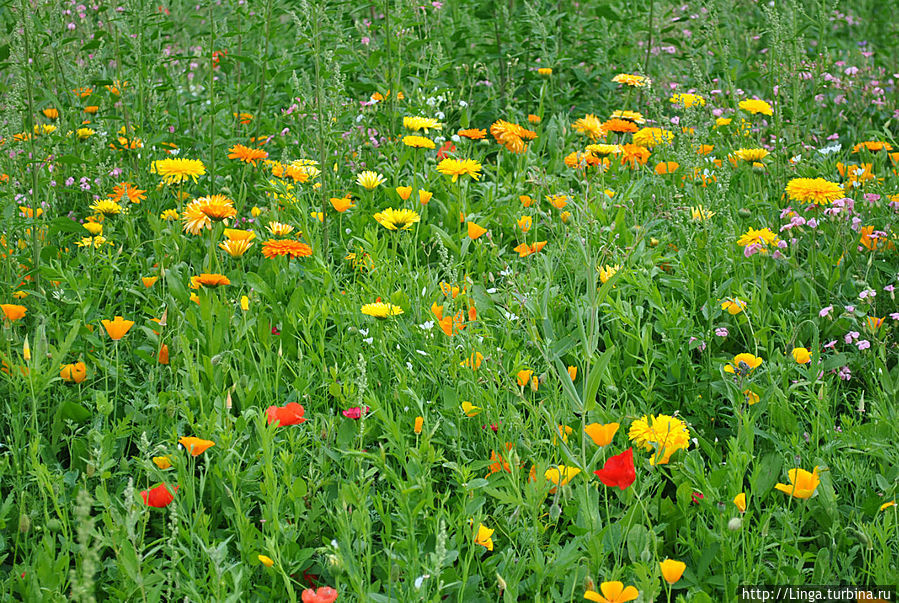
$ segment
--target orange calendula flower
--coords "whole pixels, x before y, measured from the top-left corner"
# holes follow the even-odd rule
[[[197,289],[201,286],[208,287],[217,287],[231,284],[229,279],[225,275],[214,273],[203,273],[199,275],[191,277],[191,289]]]
[[[252,163],[255,167],[258,160],[263,160],[268,158],[268,153],[261,149],[247,147],[241,144],[237,144],[229,149],[228,159],[237,159],[246,163]]]
[[[607,424],[591,423],[585,427],[584,431],[597,446],[603,447],[609,445],[612,441],[616,433],[620,426],[617,422]]]
[[[287,256],[290,258],[306,257],[312,255],[312,248],[301,242],[289,239],[269,239],[263,244],[262,251],[263,255],[269,259],[279,256]]]
[[[470,128],[472,129],[464,129],[457,132],[458,136],[471,139],[472,140],[480,140],[486,138],[487,131],[484,129]]]
[[[591,141],[595,141],[606,136],[607,129],[595,114],[587,114],[586,116],[575,121],[572,126],[576,131],[589,137]]]
[[[107,195],[113,202],[120,203],[125,199],[126,199],[135,204],[140,203],[140,201],[146,199],[146,190],[139,189],[129,182],[121,182],[113,187],[113,193]]]
[[[211,447],[215,445],[214,441],[202,439],[191,436],[187,436],[179,439],[179,443],[193,456],[198,456]]]
[[[120,316],[115,316],[113,321],[105,319],[101,321],[110,338],[117,341],[121,339],[130,329],[134,325],[134,321],[125,320]]]
[[[775,489],[800,499],[808,499],[814,494],[820,482],[818,475],[818,467],[816,466],[811,473],[799,468],[795,468],[788,471],[788,476],[791,483],[790,485],[779,483],[775,485]]]

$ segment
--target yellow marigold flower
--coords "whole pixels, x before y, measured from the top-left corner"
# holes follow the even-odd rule
[[[716,128],[726,126],[731,124],[732,122],[732,118],[726,118],[720,117],[716,119]]]
[[[613,82],[634,87],[645,87],[651,85],[651,80],[643,76],[637,75],[620,73],[612,78]]]
[[[421,136],[411,135],[407,135],[403,137],[403,143],[407,146],[414,148],[434,149],[436,145],[432,140]]]
[[[274,236],[281,237],[286,237],[294,231],[294,226],[282,223],[275,221],[270,221],[267,226],[267,228]]]
[[[515,153],[521,153],[526,151],[527,147],[524,140],[532,140],[537,137],[536,132],[531,131],[517,124],[502,120],[498,120],[490,126],[490,132],[494,137],[497,143],[502,144],[509,151]]]
[[[236,215],[236,210],[233,206],[233,201],[225,196],[216,194],[205,197],[197,198],[186,206],[182,216],[183,230],[193,235],[199,235],[203,229],[212,229],[212,222],[224,221]]]
[[[396,210],[392,208],[388,208],[382,212],[379,212],[374,215],[374,219],[380,224],[389,230],[395,231],[400,229],[407,230],[420,221],[420,217],[418,213],[412,210],[406,209],[402,209]]]
[[[475,180],[479,180],[482,167],[478,161],[471,159],[466,159],[462,160],[451,158],[444,158],[437,166],[437,170],[444,175],[452,176],[452,181],[456,182],[460,176],[467,175]]]
[[[619,119],[631,121],[637,124],[641,124],[645,123],[645,119],[641,112],[627,110],[614,110],[610,116],[610,119]]]
[[[604,157],[609,155],[618,154],[622,152],[621,146],[616,144],[590,144],[592,145],[587,145],[586,150],[593,155],[599,157]]]
[[[753,114],[759,114],[759,113],[770,116],[773,115],[773,109],[770,104],[762,100],[752,99],[748,99],[739,102],[739,108]]]
[[[175,209],[168,209],[163,211],[160,215],[160,219],[167,221],[174,221],[179,219],[179,212]]]
[[[603,127],[602,122],[593,114],[587,114],[586,116],[575,121],[572,126],[576,131],[587,136],[593,141],[606,136],[606,132]]]
[[[544,76],[548,76],[552,75],[553,71],[552,68],[538,68],[537,71],[539,75]]]
[[[735,374],[742,377],[748,376],[751,372],[763,363],[763,359],[748,353],[742,353],[735,356],[732,362],[724,366],[724,371],[728,373]]]
[[[152,461],[159,469],[164,470],[170,468],[172,465],[171,460],[169,456],[155,456],[157,457],[152,457]]]
[[[757,230],[751,228],[738,239],[737,244],[743,247],[751,245],[762,245],[763,249],[776,244],[778,240],[778,236],[768,228]]]
[[[436,120],[432,118],[422,117],[415,117],[407,116],[403,118],[403,127],[409,130],[416,131],[422,130],[426,132],[432,129],[438,130],[442,128],[442,125]]]
[[[244,239],[227,239],[218,245],[222,249],[232,257],[240,257],[246,253],[253,244],[250,240]]]
[[[716,215],[716,212],[711,211],[703,208],[704,206],[700,205],[695,207],[690,206],[691,216],[692,221],[705,221]]]
[[[229,279],[225,275],[214,273],[203,273],[196,276],[192,276],[190,280],[190,285],[192,289],[197,289],[202,286],[207,287],[217,287],[231,284]]]
[[[844,196],[844,192],[842,188],[839,184],[828,181],[822,178],[793,178],[788,184],[785,190],[790,199],[807,203],[824,204],[829,203]]]
[[[91,210],[98,214],[101,214],[105,216],[116,215],[121,213],[122,207],[116,202],[109,200],[98,200],[90,206]]]
[[[363,171],[357,175],[357,183],[361,186],[368,190],[373,190],[385,182],[385,178],[379,173],[372,171]]]
[[[85,127],[76,130],[76,135],[79,140],[85,140],[96,133],[93,129]]]
[[[741,148],[734,152],[735,157],[744,161],[751,162],[759,162],[771,154],[766,149],[760,148]]]
[[[608,132],[625,133],[635,133],[639,129],[636,124],[628,120],[614,118],[603,122],[602,126],[604,130]]]
[[[633,143],[642,147],[653,148],[656,146],[669,143],[673,140],[674,136],[672,132],[659,128],[653,128],[645,127],[633,134]]]
[[[237,144],[229,149],[228,159],[237,159],[246,163],[252,163],[255,167],[258,160],[263,160],[268,158],[268,153],[261,149],[255,148],[251,148],[241,144]]]
[[[864,141],[853,146],[852,153],[858,153],[862,147],[872,152],[885,151],[892,151],[893,149],[892,145],[888,142],[876,141]]]
[[[670,104],[680,105],[686,108],[696,106],[703,107],[706,103],[705,99],[698,95],[687,93],[676,93],[671,96],[669,100]]]
[[[378,301],[378,302],[363,305],[360,310],[362,314],[374,317],[379,319],[383,319],[392,316],[403,314],[404,312],[402,308],[393,304]]]
[[[629,430],[629,439],[635,442],[637,446],[643,447],[646,451],[655,450],[649,461],[652,465],[668,463],[672,455],[678,450],[687,450],[690,445],[690,433],[685,423],[681,420],[672,416],[662,414],[656,416],[646,415],[633,422]]]
[[[790,485],[779,483],[775,485],[775,489],[800,499],[808,499],[814,494],[820,482],[818,475],[818,467],[816,466],[811,473],[799,468],[795,468],[788,471]]]
[[[205,166],[202,161],[182,158],[166,158],[166,159],[154,161],[151,165],[151,173],[155,173],[162,177],[163,181],[167,184],[172,185],[185,182],[191,178],[196,184],[198,176],[206,174]]]

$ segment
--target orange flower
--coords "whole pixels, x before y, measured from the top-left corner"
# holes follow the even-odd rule
[[[123,198],[126,198],[133,203],[140,203],[140,201],[146,199],[146,190],[139,189],[129,182],[121,182],[113,187],[113,193],[106,195],[111,199],[117,203],[121,202]]]
[[[527,386],[533,374],[533,370],[522,369],[517,374],[517,382],[519,387],[523,387]]]
[[[427,205],[434,193],[420,189],[419,192],[419,199],[421,205]]]
[[[488,466],[488,472],[485,477],[488,477],[495,473],[504,472],[511,473],[511,468],[508,462],[503,457],[503,456],[495,451],[491,451],[490,463]],[[514,444],[506,442],[505,447],[506,451],[511,451]]]
[[[27,307],[15,304],[0,304],[0,308],[5,316],[10,322],[14,322],[24,317],[27,311]]]
[[[229,149],[228,159],[237,159],[246,163],[251,163],[256,167],[256,161],[259,160],[268,158],[268,153],[261,149],[250,148],[240,144],[237,144]]]
[[[477,239],[481,236],[487,232],[487,229],[473,222],[468,222],[467,225],[468,237],[473,240]]]
[[[193,456],[198,456],[216,443],[210,440],[206,440],[191,436],[187,436],[179,439],[179,443]]]
[[[197,289],[201,286],[210,287],[217,287],[231,284],[229,279],[224,275],[213,273],[203,273],[197,276],[191,277],[191,289]]]
[[[525,208],[529,208],[532,204],[533,203],[533,199],[528,195],[520,195],[519,198],[520,201]]]
[[[142,277],[142,281],[145,288],[149,288],[153,286],[157,281],[159,278],[158,276],[154,276],[152,277]]]
[[[159,364],[165,365],[169,365],[169,349],[166,344],[162,344],[159,351],[158,356],[158,360]]]
[[[125,320],[120,316],[115,316],[113,321],[106,319],[102,320],[101,322],[111,339],[116,340],[120,340],[130,329],[134,325],[134,321]]]
[[[333,208],[338,212],[342,213],[355,206],[349,196],[341,198],[330,198],[330,202]]]
[[[523,243],[515,247],[514,251],[518,252],[521,258],[523,258],[540,251],[546,245],[546,241],[542,241],[540,242],[536,242],[529,246],[527,244]]]
[[[673,161],[663,162],[658,163],[655,167],[655,173],[659,175],[670,174],[674,173],[680,167],[678,163]]]
[[[597,446],[606,446],[610,444],[615,434],[619,428],[619,423],[611,423],[607,424],[591,423],[584,428],[585,432]]]
[[[77,384],[83,382],[86,377],[86,365],[82,362],[78,362],[76,363],[63,365],[60,371],[60,377],[63,381]]]
[[[312,249],[307,245],[298,241],[287,239],[279,239],[281,240],[270,239],[263,244],[262,252],[265,257],[269,259],[279,256],[288,256],[292,258],[306,257],[312,255]]]
[[[468,138],[474,140],[478,140],[486,138],[487,131],[484,129],[470,128],[472,129],[464,129],[457,132],[458,136]]]

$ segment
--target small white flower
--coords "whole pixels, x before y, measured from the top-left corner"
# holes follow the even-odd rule
[[[462,107],[467,107],[468,105],[468,103],[464,100],[460,100],[459,102],[459,106]]]
[[[436,118],[439,120],[443,120],[445,117],[445,113],[444,113],[441,111],[437,111],[435,114]]]
[[[413,370],[413,366],[411,362],[407,360],[406,365],[406,366],[410,372]]]
[[[427,321],[418,326],[424,330],[428,330],[432,329],[434,325],[434,321]]]
[[[368,329],[361,329],[360,328],[359,333],[364,336],[368,335],[369,331]]]
[[[429,574],[425,574],[415,579],[414,584],[416,590],[420,589],[424,580],[430,577],[430,575]]]
[[[422,350],[416,350],[416,352],[423,356],[427,356],[430,355],[426,352]]]
[[[457,134],[453,134],[450,139],[454,142],[458,142],[457,143],[461,141],[461,139]]]
[[[363,342],[367,344],[372,344],[373,342],[373,337],[371,337],[363,339]]]

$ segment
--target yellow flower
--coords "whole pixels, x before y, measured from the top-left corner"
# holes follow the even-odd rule
[[[807,203],[824,204],[829,203],[844,196],[843,188],[839,184],[828,181],[822,178],[793,178],[788,184],[785,190],[790,199]]]
[[[414,433],[419,434],[421,433],[423,426],[424,418],[421,416],[417,416],[415,420],[414,427]]]
[[[738,314],[743,311],[747,307],[747,303],[737,298],[729,298],[721,302],[721,310],[727,310],[730,315],[734,315]]]
[[[157,457],[152,457],[152,461],[159,469],[164,470],[170,468],[172,465],[171,460],[169,456],[155,456]]]
[[[565,425],[558,425],[558,430],[561,436],[562,436],[563,442],[567,443],[569,435],[573,432],[573,428],[569,426]],[[555,444],[555,439],[554,442]]]
[[[96,236],[102,234],[103,227],[101,223],[95,222],[87,222],[82,225],[92,236]]]
[[[760,162],[770,154],[766,149],[760,148],[741,148],[734,152],[734,156],[744,161],[751,162]]]
[[[227,239],[219,244],[219,247],[232,257],[240,257],[246,253],[253,244],[250,240],[244,239]]]
[[[379,173],[372,171],[363,171],[357,175],[357,183],[361,186],[368,190],[373,190],[382,184],[386,179]]]
[[[407,146],[414,148],[434,149],[436,145],[435,145],[434,141],[424,137],[413,135],[407,135],[403,137],[403,143]]]
[[[361,307],[361,313],[377,318],[382,319],[404,313],[401,307],[389,303],[377,302],[375,303],[366,304]]]
[[[407,230],[420,221],[420,217],[418,213],[412,210],[406,209],[402,209],[396,210],[392,208],[388,208],[382,212],[376,213],[373,218],[380,224],[389,230],[395,231],[400,230]]]
[[[588,114],[584,117],[579,119],[574,122],[572,126],[576,131],[587,136],[593,141],[595,141],[606,136],[606,132],[602,125],[602,123],[596,115],[592,114]]]
[[[521,216],[517,221],[517,227],[523,231],[521,232],[527,233],[531,227],[533,222],[531,216]]]
[[[568,199],[567,195],[561,194],[557,194],[555,195],[551,195],[546,197],[548,202],[557,209],[561,209],[565,207],[568,203]]]
[[[468,236],[471,240],[475,240],[487,232],[487,229],[473,222],[467,222],[467,231]]]
[[[807,348],[802,347],[797,347],[792,350],[792,355],[795,361],[799,364],[806,364],[811,362],[811,356]]]
[[[267,226],[267,228],[274,236],[281,237],[285,237],[294,231],[294,226],[282,223],[275,221],[270,221]]]
[[[249,300],[248,296],[245,295],[241,297],[240,302],[240,306],[243,311],[248,311],[249,309]]]
[[[79,140],[85,140],[96,133],[93,129],[85,127],[76,129],[76,135]]]
[[[738,239],[737,244],[744,247],[751,245],[759,245],[763,246],[763,249],[776,244],[778,240],[778,236],[768,228],[765,228],[758,230],[751,228]]]
[[[482,409],[474,405],[470,401],[465,401],[461,404],[461,408],[464,414],[469,417],[473,417],[480,413]]]
[[[667,559],[659,564],[664,579],[670,584],[674,584],[680,580],[686,567],[686,564],[680,561]]]
[[[763,359],[748,353],[742,353],[735,356],[732,362],[727,364],[724,368],[724,372],[735,374],[739,376],[746,376],[763,363]]]
[[[101,321],[110,338],[114,340],[120,340],[130,329],[134,325],[134,321],[125,320],[120,316],[115,316],[113,321],[105,319]]]
[[[650,459],[651,465],[662,464],[667,464],[672,456],[677,450],[690,448],[690,433],[685,423],[680,419],[667,415],[662,414],[657,416],[645,415],[632,423],[628,434],[630,439],[647,451],[655,450]]]
[[[271,568],[274,564],[274,560],[273,560],[269,557],[265,555],[261,554],[257,555],[258,560],[265,566]]]
[[[633,143],[641,147],[652,148],[661,144],[668,144],[673,140],[674,136],[672,132],[659,128],[644,127],[633,134]]]
[[[775,485],[775,489],[800,499],[808,499],[814,494],[820,482],[817,472],[819,468],[816,466],[811,473],[799,468],[795,468],[788,471],[788,476],[791,483],[790,485],[779,483]]]
[[[408,200],[411,195],[412,191],[412,187],[408,186],[400,186],[395,189],[400,198],[404,201]]]
[[[687,93],[680,94],[679,92],[671,96],[669,100],[670,104],[680,105],[686,108],[696,106],[703,107],[706,103],[705,99],[698,95]]]
[[[599,272],[601,283],[604,284],[614,276],[621,268],[621,266],[616,264],[612,266],[602,266],[599,268]]]
[[[101,199],[93,203],[89,208],[97,214],[101,214],[105,216],[120,214],[122,210],[121,206],[116,202],[106,199]]]
[[[888,508],[893,507],[897,504],[895,500],[882,504],[879,508],[879,510],[882,511],[886,510]]]
[[[349,209],[355,207],[350,196],[339,198],[330,197],[330,203],[335,210],[340,213],[346,212]]]
[[[433,193],[425,190],[419,189],[419,199],[421,205],[427,205],[432,197]]]
[[[634,600],[639,597],[639,591],[633,586],[629,586],[625,587],[623,583],[619,581],[613,581],[609,582],[604,582],[600,585],[601,595],[595,591],[589,590],[585,592],[584,598],[597,603],[626,603]]]
[[[151,165],[151,172],[160,175],[165,183],[171,185],[185,182],[190,178],[196,183],[197,177],[206,173],[204,164],[200,161],[196,160],[181,158],[166,158],[166,159],[154,161]]]
[[[745,400],[750,406],[759,403],[760,399],[759,395],[750,389],[747,389],[742,392],[744,396]]]
[[[551,467],[545,471],[544,477],[547,480],[558,486],[564,486],[574,477],[582,471],[579,468],[566,466],[561,464],[556,467]]]
[[[645,123],[645,119],[642,113],[628,110],[614,110],[610,116],[610,119],[621,119],[631,121],[637,124],[641,124]]]
[[[761,113],[769,116],[773,115],[773,110],[770,104],[764,101],[755,99],[748,99],[739,102],[738,107],[750,113],[755,114]]]
[[[174,221],[179,219],[179,214],[177,210],[173,209],[168,209],[163,211],[160,215],[160,219],[167,221]]]
[[[567,367],[567,371],[570,378],[573,383],[576,379],[578,370],[577,366],[575,366],[571,365]]]
[[[690,207],[691,215],[691,220],[701,222],[709,219],[717,213],[703,208],[703,205],[693,207],[693,206]]]
[[[179,439],[179,443],[193,456],[198,456],[211,447],[215,445],[215,442],[191,436],[187,436]]]
[[[414,131],[424,130],[426,133],[431,129],[441,129],[442,125],[436,120],[432,118],[420,117],[411,117],[407,116],[403,118],[403,126],[407,129]]]
[[[267,159],[268,157],[268,153],[261,149],[255,148],[251,148],[241,144],[237,144],[229,149],[228,159],[237,159],[245,163],[252,163],[255,167],[257,161]]]
[[[492,552],[494,545],[491,537],[495,530],[493,529],[489,529],[482,524],[479,523],[475,537],[475,544],[483,546]]]
[[[746,509],[746,494],[742,492],[733,498],[733,502],[740,512],[740,513],[744,513]]]
[[[609,445],[620,426],[617,422],[606,424],[592,423],[586,426],[584,430],[595,444],[602,447]]]
[[[159,277],[158,276],[155,276],[151,277],[142,277],[142,282],[146,289],[151,287],[158,281]]]
[[[552,68],[538,68],[537,71],[539,75],[544,76],[548,76],[552,75],[553,71]]]
[[[651,80],[643,76],[620,73],[612,78],[613,82],[634,87],[645,87],[651,85]]]
[[[444,158],[437,166],[437,170],[444,175],[452,176],[452,181],[456,182],[459,176],[468,175],[475,180],[479,180],[482,167],[480,163],[472,159],[466,159],[462,160],[451,158]]]

